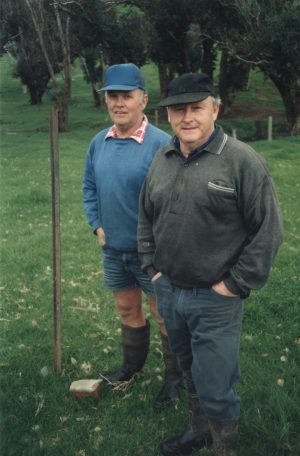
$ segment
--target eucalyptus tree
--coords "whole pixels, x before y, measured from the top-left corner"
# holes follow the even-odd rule
[[[258,0],[218,0],[222,19],[219,25],[217,43],[230,54],[241,61],[249,63],[259,68],[274,83],[282,98],[290,131],[292,135],[300,134],[300,29],[299,25],[300,9],[300,0],[266,0],[262,2]]]
[[[54,95],[54,101],[55,105],[58,110],[58,123],[59,131],[68,131],[68,117],[69,103],[71,98],[72,84],[72,71],[71,66],[74,56],[71,47],[70,14],[64,7],[70,2],[67,0],[56,0],[50,3],[46,1],[36,0],[24,0],[28,8],[28,12],[31,17],[37,40],[41,48],[42,53],[49,72]],[[56,75],[55,66],[58,62],[63,73],[63,85],[62,87]],[[54,63],[51,59],[53,45],[57,50]]]
[[[163,95],[166,91],[166,87],[169,81],[177,74],[181,74],[185,72],[195,71],[199,69],[203,56],[202,36],[198,21],[194,21],[195,9],[200,0],[103,0],[107,7],[111,5],[133,5],[140,9],[144,14],[143,18],[145,31],[148,35],[148,40],[145,41],[147,55],[158,66],[161,90]]]
[[[86,82],[91,84],[93,98],[95,106],[100,106],[102,101],[100,96],[97,91],[98,85],[102,82],[103,66],[103,51],[101,45],[105,42],[107,33],[110,29],[109,22],[105,20],[105,16],[102,2],[98,0],[92,0],[86,1],[80,0],[75,2],[71,2],[67,5],[71,20],[71,27],[74,46],[77,54],[81,61],[83,72]],[[110,15],[110,20],[114,22],[115,18],[113,10]]]
[[[97,92],[97,86],[102,83],[103,72],[106,66],[116,63],[132,62],[139,66],[144,65],[147,59],[146,50],[146,42],[148,35],[145,31],[145,24],[143,16],[140,10],[134,6],[111,6],[107,8],[102,1],[96,0],[90,0],[81,5],[78,2],[72,10],[72,25],[76,42],[78,53],[82,59],[84,72],[86,81],[91,83],[96,106],[100,104],[99,94]]]
[[[34,29],[31,18],[28,14],[27,8],[24,0],[0,0],[0,7],[1,41],[1,52],[10,54],[14,62],[14,68],[13,72],[14,76],[21,79],[22,83],[26,87],[29,94],[31,104],[40,104],[44,93],[50,79],[50,74]],[[49,57],[52,63],[55,73],[59,71],[59,66],[56,62],[57,49],[54,44],[49,51]]]

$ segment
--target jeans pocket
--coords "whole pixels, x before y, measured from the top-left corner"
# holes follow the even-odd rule
[[[211,293],[217,297],[221,300],[239,300],[240,298],[240,296],[238,295],[230,296],[222,294],[221,294],[216,291],[211,287],[210,289]]]

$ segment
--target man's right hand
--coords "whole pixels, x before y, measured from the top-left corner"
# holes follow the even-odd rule
[[[98,242],[101,247],[103,247],[105,244],[106,243],[104,230],[100,227],[96,229],[97,239],[98,237]]]
[[[151,279],[151,282],[155,282],[158,278],[162,276],[162,273],[161,272],[157,272]]]

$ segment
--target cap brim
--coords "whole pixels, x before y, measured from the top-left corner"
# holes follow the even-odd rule
[[[212,95],[210,92],[199,92],[197,93],[187,93],[171,96],[164,99],[157,105],[160,107],[166,107],[174,105],[183,104],[194,102],[201,101]]]
[[[130,91],[140,88],[137,86],[119,85],[109,85],[97,90],[97,92],[110,91]],[[143,88],[142,90],[144,90]]]

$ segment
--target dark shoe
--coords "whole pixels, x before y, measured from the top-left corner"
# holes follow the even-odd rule
[[[161,390],[157,396],[154,402],[154,408],[160,409],[165,407],[174,399],[178,398],[182,377],[182,372],[178,365],[175,355],[171,351],[169,345],[168,337],[161,332],[161,338],[163,358],[165,366],[165,381],[163,386]]]
[[[163,455],[168,456],[183,456],[190,455],[194,451],[205,447],[211,445],[211,438],[210,433],[201,433],[190,429],[180,435],[166,440],[160,445],[160,450]]]
[[[181,375],[179,376],[174,375],[170,375],[166,377],[166,378],[163,386],[156,398],[154,402],[154,407],[158,409],[161,409],[167,406],[172,401],[178,398],[179,394],[179,389],[181,385]]]
[[[238,427],[239,423],[239,419],[237,418],[233,420],[225,423],[209,420],[209,425],[211,432],[213,440],[213,444],[214,456],[237,456]]]
[[[123,364],[121,368],[117,371],[113,373],[109,374],[108,373],[105,377],[108,381],[112,383],[124,381],[129,381],[136,373],[136,371],[132,371],[130,368],[130,366]]]
[[[166,440],[160,445],[160,450],[163,455],[168,456],[185,456],[190,454],[195,450],[211,445],[212,439],[207,419],[205,416],[203,411],[193,383],[191,379],[186,379],[186,383],[188,396],[188,404],[190,419],[190,424],[188,429],[180,435]]]
[[[120,369],[111,374],[106,374],[103,378],[112,383],[122,381],[128,381],[138,372],[142,369],[148,354],[150,338],[150,325],[148,320],[146,320],[146,326],[136,328],[125,325],[121,325],[121,329],[123,352],[123,363]]]

